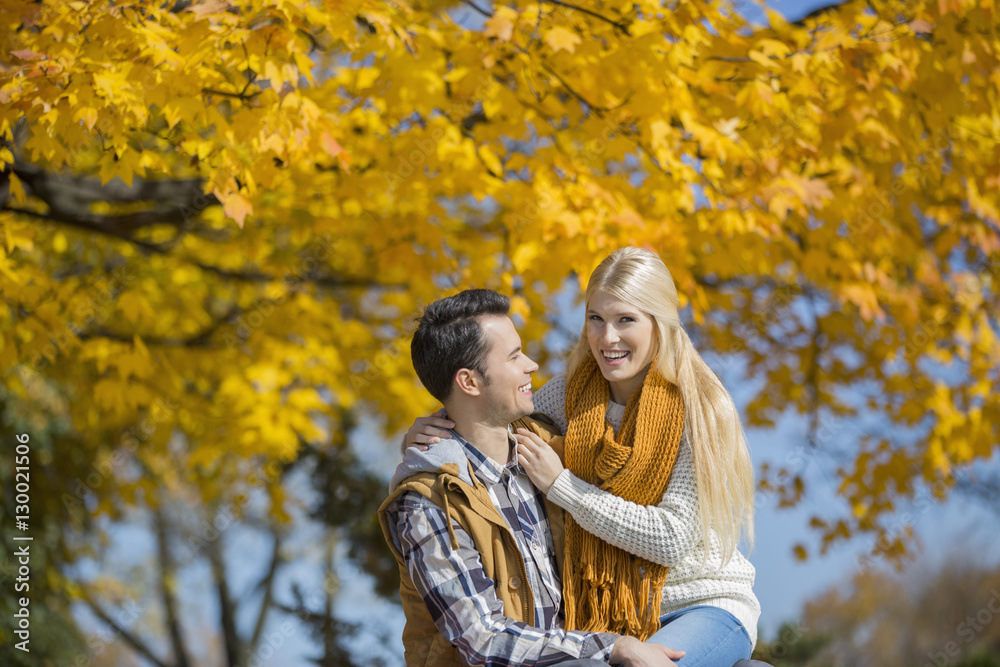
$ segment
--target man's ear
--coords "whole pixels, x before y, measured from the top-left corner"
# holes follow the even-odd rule
[[[482,384],[481,378],[478,372],[472,369],[462,368],[456,374],[454,379],[458,390],[470,396],[479,396],[481,392]]]

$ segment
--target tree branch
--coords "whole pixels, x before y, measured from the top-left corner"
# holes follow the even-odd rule
[[[35,165],[19,163],[13,167],[14,173],[27,185],[31,187],[36,196],[47,201],[54,198],[64,198],[78,202],[98,202],[131,203],[146,201],[166,201],[192,198],[191,195],[201,195],[203,182],[201,178],[149,180],[138,177],[134,178],[131,187],[119,179],[114,179],[103,185],[98,178],[87,176],[71,176],[47,172]]]
[[[280,276],[257,272],[237,272],[190,260],[192,264],[201,269],[223,277],[249,282],[278,282],[283,280],[292,283],[306,283],[324,287],[337,288],[368,288],[391,289],[402,289],[408,286],[404,283],[382,283],[375,280],[363,278],[346,278],[331,276],[298,276],[294,275]]]
[[[271,528],[274,539],[270,564],[268,571],[258,586],[264,588],[264,595],[253,632],[248,646],[251,652],[255,651],[263,631],[267,614],[273,603],[273,585],[276,573],[281,562],[280,550],[281,546],[281,540],[276,528]]]
[[[542,68],[556,78],[560,83],[571,95],[588,108],[593,110],[600,118],[602,113],[611,111],[613,109],[593,104],[574,89],[566,82],[564,78],[553,69],[544,63],[542,63]]]
[[[135,238],[130,235],[115,229],[91,224],[69,217],[59,217],[30,210],[9,206],[1,206],[0,212],[9,212],[48,222],[64,224],[129,242],[148,252],[159,254],[166,254],[169,250],[169,243],[157,244],[144,241]]]
[[[560,0],[542,0],[545,2],[583,13],[612,25],[618,31],[627,36],[631,35],[626,25],[604,16],[589,9]]]
[[[179,257],[179,261],[184,261],[204,271],[216,274],[221,277],[248,282],[277,282],[283,280],[288,282],[313,284],[321,287],[340,288],[402,289],[408,286],[404,283],[383,283],[373,279],[329,276],[280,276],[258,272],[239,272],[204,263],[189,257]],[[148,252],[163,255],[169,254],[173,241],[156,244],[138,239],[116,229],[92,224],[70,217],[57,217],[35,211],[8,206],[3,206],[0,210],[23,215],[48,222],[67,225],[126,241]]]
[[[63,176],[49,173],[33,165],[14,165],[13,171],[26,186],[26,193],[45,202],[50,209],[45,218],[90,229],[100,229],[124,238],[130,233],[147,226],[162,224],[181,226],[188,222],[192,213],[220,203],[214,195],[202,193],[202,179],[150,180],[135,178],[130,187],[119,179],[114,179],[103,185],[96,178],[80,176]],[[156,202],[160,205],[153,210],[119,215],[100,215],[90,212],[90,204],[97,202],[124,203]],[[4,205],[4,209],[31,215],[31,212]]]
[[[177,667],[189,667],[190,663],[186,651],[174,595],[174,580],[176,572],[170,552],[167,531],[166,519],[161,508],[156,507],[152,508],[157,550],[159,573],[159,587],[165,611],[165,619]]]
[[[146,660],[158,667],[167,667],[166,663],[158,659],[152,652],[148,646],[140,639],[114,620],[110,615],[93,600],[84,589],[81,594],[81,597],[84,602],[99,619],[114,630],[121,638]]]
[[[235,615],[235,607],[229,589],[221,552],[221,536],[209,543],[208,550],[213,578],[215,583],[219,607],[220,623],[223,633],[223,638],[226,655],[226,666],[231,667],[239,667],[239,658],[242,653],[240,638],[236,630]]]
[[[209,347],[208,342],[212,334],[242,311],[242,309],[234,308],[222,318],[216,321],[199,334],[188,338],[150,338],[142,337],[142,342],[146,345],[184,347]],[[97,329],[89,332],[79,332],[76,337],[82,340],[101,338],[128,343],[134,342],[134,335],[122,334],[105,329]]]
[[[462,0],[463,3],[469,6],[476,11],[482,15],[488,18],[492,18],[493,14],[481,8],[475,4],[470,0]]]
[[[214,95],[230,97],[246,101],[250,100],[259,95],[261,91],[254,91],[253,93],[247,94],[244,88],[244,92],[232,92],[222,91],[215,89],[207,88],[203,88],[202,92]]]

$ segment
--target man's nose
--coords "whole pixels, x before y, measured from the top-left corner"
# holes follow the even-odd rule
[[[526,358],[530,366],[526,370],[527,373],[534,373],[539,369],[539,365],[528,357]]]

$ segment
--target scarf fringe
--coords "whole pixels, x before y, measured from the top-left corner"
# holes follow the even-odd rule
[[[617,439],[605,416],[610,390],[594,360],[590,359],[579,369],[567,388],[566,409],[570,425],[565,438],[566,465],[578,477],[624,499],[644,505],[658,504],[666,489],[679,446],[683,422],[683,405],[679,390],[660,375],[654,359],[641,387],[630,398]],[[598,538],[583,529],[567,513],[563,589],[566,629],[596,632],[611,632],[646,639],[659,629],[659,612],[663,588],[669,569],[633,555]]]

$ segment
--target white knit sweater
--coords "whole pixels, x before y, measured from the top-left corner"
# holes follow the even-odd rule
[[[723,564],[721,544],[713,530],[707,545],[702,535],[698,506],[697,483],[687,427],[683,430],[679,451],[666,492],[658,506],[640,506],[591,485],[565,470],[557,478],[548,492],[549,499],[569,512],[581,527],[611,544],[650,561],[670,567],[662,595],[661,615],[695,605],[710,605],[729,611],[742,623],[755,646],[760,605],[753,591],[755,568],[738,550],[727,563]],[[567,428],[565,409],[565,374],[560,374],[547,383],[533,395],[535,411],[550,415],[564,434]],[[617,432],[620,428],[625,406],[609,401],[606,418]]]

